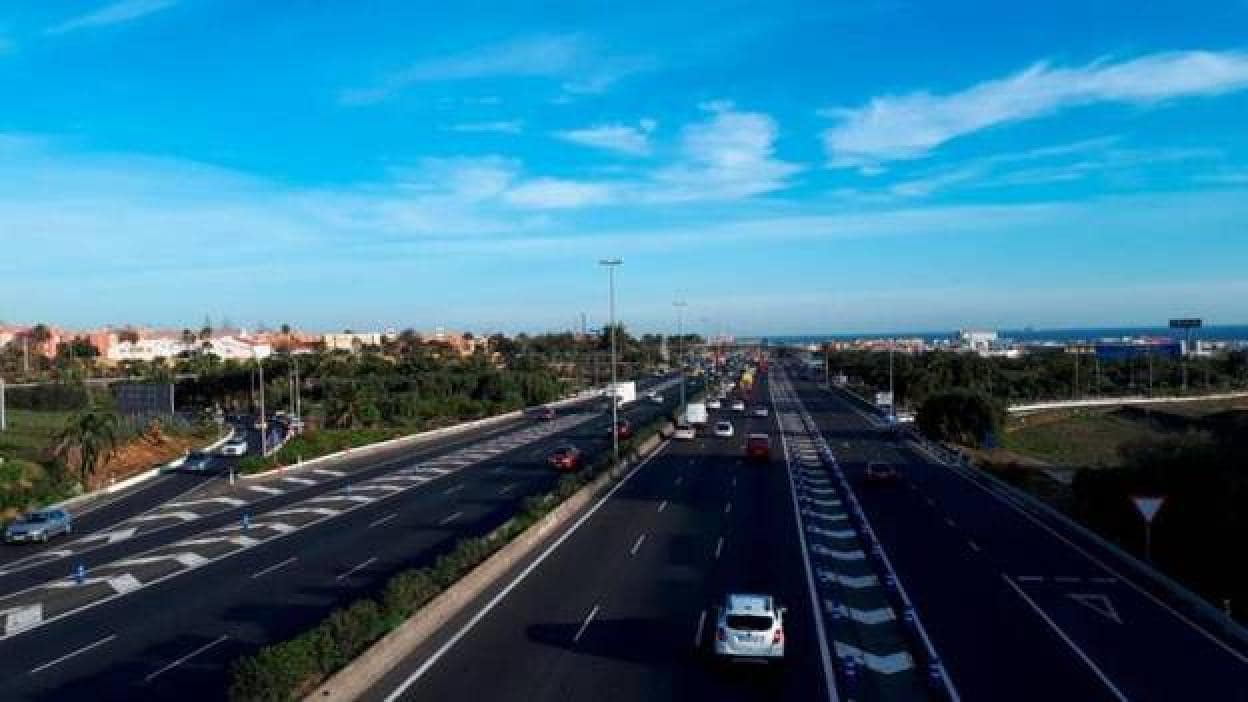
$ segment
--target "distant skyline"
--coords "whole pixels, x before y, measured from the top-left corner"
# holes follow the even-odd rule
[[[1155,326],[1175,316],[1203,316],[1211,325],[1248,323],[1248,45],[1248,2],[1077,3],[739,2],[633,3],[626,14],[583,2],[458,4],[409,2],[233,3],[216,0],[87,0],[72,4],[13,0],[0,10],[0,82],[6,89],[0,120],[0,318],[83,327],[114,323],[196,327],[203,317],[322,330],[395,328],[536,331],[600,325],[606,314],[606,277],[596,260],[617,255],[617,315],[636,330],[672,330],[681,299],[689,329],[742,336],[951,329]]]

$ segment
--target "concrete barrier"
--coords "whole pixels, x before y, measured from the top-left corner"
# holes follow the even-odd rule
[[[1130,397],[1087,399],[1089,400],[1043,402],[1011,406],[1007,409],[1009,413],[1020,413],[1060,409],[1088,407],[1100,407],[1128,405],[1168,404],[1241,399],[1248,398],[1248,392],[1231,392],[1226,393],[1191,396],[1151,397],[1134,396]]]
[[[608,470],[556,507],[547,515],[492,555],[453,585],[442,592],[396,629],[382,638],[357,658],[304,698],[306,702],[346,702],[362,696],[405,658],[422,645],[502,577],[545,545],[551,536],[573,521],[608,490],[627,463],[614,470]],[[659,436],[653,435],[640,443],[638,456],[646,456],[661,446]]]
[[[187,460],[184,455],[167,463],[156,466],[148,470],[117,482],[100,489],[74,497],[53,505],[54,507],[66,509],[80,505],[105,496],[119,492],[152,479],[167,471],[181,466]],[[202,448],[205,451],[215,451],[234,436],[234,428],[231,426],[226,434],[217,441]]]

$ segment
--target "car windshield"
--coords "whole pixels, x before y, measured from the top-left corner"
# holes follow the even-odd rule
[[[727,626],[732,629],[742,631],[766,631],[771,629],[773,625],[773,620],[770,616],[762,615],[729,615],[726,619]]]
[[[725,422],[717,423],[717,429],[722,430],[727,430],[731,429],[731,424]]]
[[[50,520],[50,515],[43,513],[32,513],[25,516],[21,521],[25,523],[42,523]]]

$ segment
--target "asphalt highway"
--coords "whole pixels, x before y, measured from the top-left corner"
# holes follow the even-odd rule
[[[948,467],[892,437],[848,399],[807,382],[797,384],[800,395],[851,480],[865,512],[923,618],[934,645],[963,700],[1220,700],[1248,700],[1248,658],[1243,650],[1209,632],[1130,576],[1131,570],[1066,527],[1048,519],[964,470]],[[863,472],[868,461],[882,461],[899,466],[902,478],[894,485],[863,483]]]
[[[458,621],[399,665],[365,699],[443,700],[448,698],[565,702],[569,700],[827,700],[786,469],[780,455],[768,465],[747,464],[742,459],[745,434],[767,431],[779,447],[774,419],[746,419],[741,413],[718,411],[711,419],[730,418],[736,427],[733,439],[700,436],[695,441],[670,443],[635,472],[586,520],[522,580],[504,579],[517,584],[491,608],[483,609],[494,592],[469,609],[487,613],[473,626]],[[716,604],[728,592],[770,593],[786,606],[786,662],[773,668],[754,664],[718,665],[708,653]]]
[[[381,586],[388,576],[404,568],[429,564],[463,536],[484,534],[512,516],[527,497],[548,491],[559,478],[544,461],[557,444],[571,439],[592,455],[609,449],[608,416],[599,413],[569,428],[466,465],[458,470],[264,542],[173,577],[86,608],[0,642],[0,671],[7,679],[4,699],[212,699],[225,697],[228,663],[264,644],[299,633],[333,609]],[[438,461],[440,456],[469,454],[476,445],[505,440],[521,426],[534,427],[539,423],[529,421],[407,449],[403,456],[367,456],[370,471],[381,475],[408,465]],[[182,538],[237,518],[228,509],[221,514],[160,532],[161,539]],[[671,392],[664,407],[641,401],[626,408],[622,414],[639,422],[675,406]],[[102,549],[99,560],[132,555],[142,539],[135,538],[119,554]],[[343,492],[342,480],[330,480],[316,484],[323,493]]]

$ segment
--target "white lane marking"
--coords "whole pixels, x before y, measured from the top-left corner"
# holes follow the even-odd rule
[[[657,509],[658,512],[663,512],[666,508],[668,504],[668,500],[663,500],[660,504]]]
[[[165,672],[172,669],[211,648],[220,644],[228,639],[228,635],[223,635],[218,638],[202,646],[183,657],[178,659],[145,677],[144,682],[149,683],[154,679]]]
[[[29,628],[39,625],[43,620],[43,608],[41,602],[31,605],[11,608],[3,612],[4,618],[4,635],[9,636]]]
[[[278,563],[269,566],[252,574],[249,578],[253,579],[259,578],[283,567],[297,560],[297,557],[293,556]]]
[[[573,643],[577,643],[583,635],[586,630],[599,611],[599,605],[595,604],[586,616],[581,626],[572,639]]]
[[[209,559],[190,551],[178,553],[134,558],[106,565],[107,567],[119,569],[135,565],[144,565],[167,560],[174,560],[186,568],[194,568],[209,562]]]
[[[94,534],[85,537],[79,540],[80,543],[87,543],[93,541],[101,540],[106,541],[109,545],[132,537],[136,533],[137,528],[122,529]],[[67,553],[64,555],[71,555]]]
[[[398,515],[398,513],[393,513],[380,518],[379,518],[368,524],[368,528],[372,528],[378,526],[396,518]]]
[[[703,609],[700,614],[695,634],[695,649],[700,649],[702,644],[703,631],[704,629],[707,615],[707,611]]]
[[[498,492],[499,496],[504,496],[508,493],[515,487],[515,483],[508,483],[501,488]]]
[[[731,486],[735,488],[737,484],[738,478],[734,476],[731,481]]]
[[[977,552],[981,552],[981,549],[977,543],[973,540],[968,540],[968,546],[973,550]]]
[[[724,537],[720,536],[718,539],[714,553],[714,558],[718,559],[720,558],[725,541],[724,542]]]
[[[445,517],[437,523],[440,526],[445,526],[449,524],[457,519],[462,515],[462,511],[457,511]]]
[[[442,491],[442,495],[451,495],[465,489],[466,485],[461,483],[450,487]]]
[[[273,512],[269,516],[290,515],[303,513],[314,514],[326,517],[330,517],[338,515],[341,511],[336,509],[324,507],[296,507]]]
[[[1043,582],[1044,578],[1043,576],[1018,576],[1016,579],[1021,582]]]
[[[132,521],[140,522],[149,521],[155,521],[164,519],[175,518],[185,522],[194,520],[199,518],[198,514],[188,511],[177,511],[173,512],[157,513],[141,515],[132,518]]]
[[[726,514],[731,513],[732,509],[732,503],[730,502],[725,503],[724,512]]]
[[[670,439],[665,441],[652,453],[636,466],[618,482],[588,510],[577,519],[570,528],[551,544],[488,602],[476,612],[476,614],[425,660],[421,665],[399,684],[385,697],[384,702],[393,702],[399,698],[443,657],[570,537],[575,533],[609,500],[655,457],[661,455],[670,444]]]
[[[223,504],[232,507],[239,507],[248,504],[246,500],[235,498],[222,496],[216,497],[185,501],[167,503],[166,507],[174,508],[205,504]]]
[[[946,517],[944,520],[947,525],[952,528],[957,528],[955,521],[951,518]]]
[[[116,638],[116,634],[112,634],[104,638],[39,666],[30,670],[30,674],[35,674],[54,666],[71,658],[110,642]]]
[[[343,477],[347,474],[342,471],[321,468],[317,468],[309,471],[309,472],[322,475],[339,478]]]
[[[305,478],[293,477],[284,477],[280,479],[284,482],[286,482],[306,486],[316,485],[317,481]]]
[[[1241,653],[1163,601],[1133,580],[1127,578],[1120,572],[1072,541],[1013,501],[1012,497],[1008,498],[989,488],[980,484],[970,477],[955,469],[948,468],[960,477],[992,496],[1056,538],[1114,577],[1120,580],[1222,649],[1242,663],[1248,663],[1248,656]],[[938,461],[934,461],[939,465],[946,465]]]
[[[270,495],[280,495],[284,492],[280,489],[268,486],[258,485],[248,485],[247,488],[254,491]]]
[[[376,561],[378,557],[372,557],[336,577],[335,580],[338,581],[344,580],[357,572],[367,567]]]
[[[1054,578],[1056,582],[1063,583],[1078,583],[1082,581],[1082,578],[1078,577],[1066,576],[1058,576]]]
[[[121,594],[141,588],[143,584],[131,574],[126,573],[121,575],[107,578],[107,583],[113,588],[116,593]]]
[[[1127,702],[1127,697],[1116,687],[1112,681],[1070,637],[1047,615],[1023,589],[1007,576],[1003,574],[1002,577],[1005,581],[1048,625],[1067,645],[1093,672],[1111,692],[1115,697],[1123,702]]]
[[[643,533],[638,538],[634,544],[630,551],[630,556],[635,556],[642,545],[645,542],[647,535]]]

